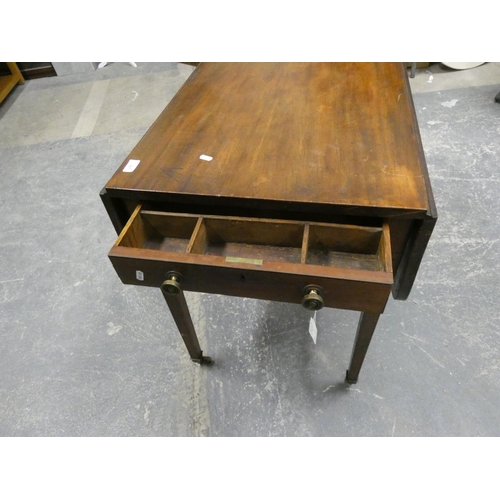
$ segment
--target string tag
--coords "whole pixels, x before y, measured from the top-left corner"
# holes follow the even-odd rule
[[[309,327],[309,333],[311,336],[313,340],[314,344],[316,344],[317,340],[317,335],[318,331],[316,321],[316,315],[317,311],[315,311],[313,316],[310,318]]]

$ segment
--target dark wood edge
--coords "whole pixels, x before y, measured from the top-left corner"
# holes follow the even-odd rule
[[[413,285],[424,254],[437,220],[435,217],[430,219],[421,221],[415,221],[408,241],[394,279],[393,296],[395,300],[406,300],[410,293]]]
[[[108,192],[104,187],[99,194],[100,197],[117,234],[119,235],[127,223],[130,215],[123,200],[119,198],[109,196]]]
[[[57,76],[56,72],[52,65],[48,66],[40,67],[36,68],[24,69],[20,70],[23,76],[27,80]]]
[[[421,163],[423,174],[424,182],[427,194],[429,208],[428,213],[428,217],[437,218],[437,210],[432,188],[431,186],[429,174],[424,152],[415,108],[407,71],[402,64],[401,66],[401,70],[403,74],[403,78],[407,92],[408,98],[409,109],[412,120],[413,132],[417,140],[419,152],[419,158]]]
[[[401,69],[407,92],[408,98],[409,109],[412,120],[413,131],[417,139],[419,154],[428,201],[429,208],[423,220],[415,220],[406,245],[394,279],[394,286],[392,291],[394,299],[399,300],[406,300],[410,293],[423,257],[426,248],[436,223],[438,216],[424,152],[411,90],[407,72],[402,64]]]
[[[230,198],[214,196],[185,194],[114,188],[108,185],[104,188],[111,197],[133,200],[144,203],[149,202],[159,202],[172,206],[177,205],[174,211],[179,211],[193,213],[193,210],[182,207],[197,206],[207,210],[230,209],[237,215],[238,210],[244,211],[259,210],[273,210],[279,212],[325,215],[336,215],[348,217],[384,218],[423,219],[428,218],[427,211],[421,210],[395,208],[321,204],[310,202],[287,202],[279,200],[248,198]],[[287,215],[286,219],[294,219]]]

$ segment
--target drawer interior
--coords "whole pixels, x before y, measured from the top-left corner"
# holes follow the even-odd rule
[[[179,252],[185,252],[187,249],[198,220],[197,216],[173,214],[166,214],[162,212],[149,212],[136,209],[123,231],[117,243],[121,246]]]
[[[296,223],[280,222],[246,219],[216,218],[202,218],[198,231],[195,237],[191,251],[194,253],[246,259],[281,261],[300,263],[303,234],[303,225]]]
[[[163,213],[152,213],[142,212],[141,216],[146,237],[145,238],[144,248],[157,249],[157,250],[185,252],[187,249],[198,220],[197,216],[175,215],[165,217]]]
[[[343,267],[370,270],[383,270],[379,253],[382,232],[382,228],[352,226],[309,224],[308,248],[305,263],[324,266]]]
[[[389,235],[387,223],[382,227],[368,227],[349,225],[277,220],[172,213],[143,210],[139,204],[115,244],[121,246],[191,254],[217,256],[222,258],[227,262],[242,262],[260,264],[265,261],[285,262],[297,264],[391,272]]]

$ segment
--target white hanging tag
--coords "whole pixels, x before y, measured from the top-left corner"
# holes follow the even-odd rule
[[[313,316],[310,318],[309,329],[309,333],[311,336],[313,340],[314,344],[316,344],[317,340],[317,334],[318,332],[316,322],[316,315],[317,311],[315,311]]]

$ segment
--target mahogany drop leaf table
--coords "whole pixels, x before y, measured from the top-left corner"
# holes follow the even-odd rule
[[[101,192],[101,198],[119,237],[108,256],[123,283],[161,289],[192,360],[205,365],[213,361],[202,352],[184,295],[184,290],[297,303],[312,311],[327,307],[361,311],[360,319],[346,381],[355,384],[377,323],[392,291],[393,298],[404,301],[409,295],[437,216],[405,67],[400,63],[200,63]]]

